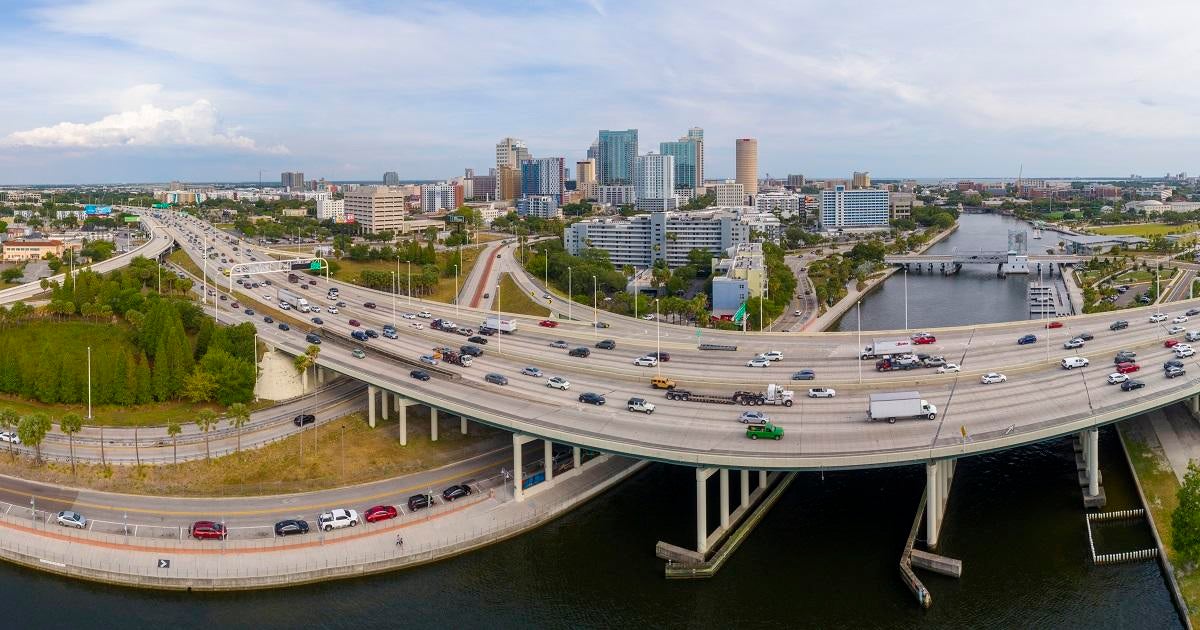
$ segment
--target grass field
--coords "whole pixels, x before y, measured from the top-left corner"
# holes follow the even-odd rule
[[[1088,227],[1089,230],[1101,235],[1122,235],[1137,236],[1147,238],[1170,234],[1179,234],[1191,232],[1200,229],[1200,224],[1192,223],[1177,226],[1159,223],[1143,223],[1139,224],[1101,226]]]
[[[168,257],[168,260],[191,273],[198,278],[202,276],[202,269],[181,249],[173,251]]]
[[[18,459],[15,463],[0,448],[0,473],[54,483],[75,485],[103,491],[156,495],[195,496],[244,496],[311,491],[366,482],[433,468],[465,458],[505,443],[497,441],[498,431],[476,424],[471,425],[467,437],[444,422],[437,443],[428,439],[428,422],[409,422],[408,446],[399,446],[397,424],[384,421],[377,429],[370,429],[360,415],[356,414],[315,427],[261,448],[218,458],[160,466],[112,466],[105,468],[97,464],[78,464],[78,479],[72,479],[69,463],[47,463],[34,467],[29,460]],[[428,418],[415,408],[409,411],[409,420]],[[169,455],[171,449],[168,445],[155,450]]]
[[[376,261],[366,262],[360,262],[347,259],[337,260],[338,272],[332,277],[345,282],[354,282],[362,270],[385,271],[396,271],[395,262]],[[446,303],[451,303],[455,296],[455,278],[451,276],[440,280],[431,295],[415,297]],[[475,247],[469,249],[464,247],[462,251],[463,266],[459,274],[459,289],[469,275],[483,248]],[[401,275],[397,278],[401,287],[405,287],[407,268],[407,264],[401,261],[400,268]]]
[[[1174,566],[1182,595],[1190,610],[1195,610],[1200,603],[1200,571],[1183,572],[1172,546],[1171,516],[1178,504],[1179,483],[1170,466],[1162,457],[1147,445],[1135,438],[1121,425],[1122,434],[1148,507],[1152,513],[1160,538]],[[1189,613],[1193,626],[1200,622],[1200,615]]]
[[[549,309],[537,303],[517,285],[509,273],[502,273],[500,283],[499,298],[500,302],[499,307],[501,311],[505,312],[523,314],[539,317],[547,317],[551,314]]]
[[[1122,274],[1113,278],[1112,283],[1117,284],[1135,284],[1140,283],[1153,282],[1155,278],[1155,271],[1138,270]],[[1173,268],[1169,269],[1164,269],[1159,272],[1159,279],[1160,283],[1164,284],[1174,276],[1176,269]]]

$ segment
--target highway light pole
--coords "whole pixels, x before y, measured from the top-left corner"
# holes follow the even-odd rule
[[[495,301],[496,305],[496,316],[497,320],[496,325],[496,341],[497,345],[496,349],[498,354],[500,353],[501,349],[500,350],[501,337],[503,333],[500,329],[500,285],[499,282],[496,286],[496,297]]]
[[[661,364],[662,360],[661,345],[661,338],[660,334],[661,328],[661,323],[659,315],[659,299],[655,298],[654,303],[655,301],[656,341],[656,366],[657,374],[661,377]]]
[[[568,320],[572,320],[572,306],[573,302],[572,279],[572,269],[569,265],[568,268]]]
[[[204,241],[204,249],[202,253],[203,268],[202,279],[202,303],[207,304],[207,263],[208,257],[207,232],[205,232]]]
[[[903,284],[904,290],[904,307],[905,327],[906,333],[909,329],[908,306],[907,270],[907,266],[904,267],[904,280]]]
[[[87,355],[88,401],[88,412],[87,417],[90,421],[93,417],[92,410],[92,389],[91,366],[91,349],[89,345],[87,348]]]
[[[597,334],[598,324],[598,320],[597,279],[595,275],[592,276],[593,282],[593,296],[594,312],[593,333],[593,337],[595,341]]]
[[[861,299],[856,304],[857,330],[858,347],[860,348],[860,352],[863,347],[861,337]],[[858,363],[858,381],[860,385],[862,382],[862,360],[860,355],[860,359]]]
[[[456,309],[456,319],[460,317],[459,308],[459,290],[458,286],[459,282],[459,267],[456,263],[454,266],[455,270],[455,292],[454,301]]]
[[[408,301],[410,308],[412,304],[411,275],[411,261],[407,261],[407,267]]]
[[[397,280],[395,272],[392,272],[392,324],[394,328],[396,325],[396,295],[398,291],[398,287],[396,286]]]

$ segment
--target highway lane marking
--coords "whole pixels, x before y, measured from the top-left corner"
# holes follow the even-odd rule
[[[224,516],[252,516],[272,514],[278,514],[285,510],[309,510],[326,508],[354,501],[369,502],[400,493],[423,491],[434,485],[440,485],[448,481],[473,475],[499,464],[506,462],[510,458],[504,457],[455,475],[448,475],[419,484],[364,496],[344,499],[336,501],[299,505],[289,505],[281,508],[231,511],[216,509],[209,509],[201,511],[183,510],[166,511],[142,508],[128,508],[112,505],[84,501],[70,502],[62,498],[46,495],[24,493],[7,486],[0,486],[0,491],[6,491],[23,496],[31,496],[43,501],[58,502],[70,507],[94,508],[103,510],[169,516],[185,516],[210,515],[218,511]],[[170,497],[171,499],[206,500],[219,500],[225,497]],[[165,497],[144,496],[148,499],[161,499]],[[77,488],[76,492],[88,492]],[[335,492],[340,489],[330,489]]]

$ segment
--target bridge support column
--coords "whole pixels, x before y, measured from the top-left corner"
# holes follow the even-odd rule
[[[319,365],[316,368],[316,372],[317,380],[318,384],[324,384],[325,378],[325,373],[324,368]]]
[[[522,449],[523,445],[536,438],[515,433],[513,433],[513,492],[514,500],[519,502],[524,500],[525,494],[523,487],[523,472]]]
[[[368,384],[368,423],[371,428],[375,428],[376,424],[376,402],[377,388],[373,385]]]
[[[953,477],[954,460],[946,460],[928,461],[926,470],[927,476],[926,501],[926,538],[927,546],[931,549],[936,549],[938,544],[941,526],[945,515],[945,508],[948,502],[949,492]]]
[[[407,409],[409,404],[407,400],[402,400],[398,398],[396,402],[399,422],[399,437],[401,446],[407,446]]]
[[[697,468],[695,473],[696,483],[696,523],[697,545],[696,551],[703,556],[708,553],[707,508],[707,480],[718,470],[710,468]]]
[[[581,448],[577,446],[573,448],[573,468],[576,470],[580,470],[582,465],[581,458]]]
[[[548,484],[552,482],[554,477],[553,470],[553,442],[547,440],[543,440],[544,451],[543,456],[544,460],[543,467],[545,478],[544,483]]]
[[[430,409],[430,440],[436,442],[438,439],[438,410],[431,406]]]
[[[384,420],[388,419],[389,413],[389,409],[388,400],[391,392],[384,390],[381,393],[381,416]]]
[[[747,506],[749,502],[749,471],[743,468],[740,472],[740,506]]]
[[[766,470],[759,470],[759,478],[758,487],[766,487],[768,479],[768,474]]]
[[[730,515],[729,488],[729,470],[725,468],[721,468],[719,472],[719,503],[720,523],[722,528],[728,528]]]
[[[460,416],[460,432],[463,436],[468,434],[468,420],[464,417]]]
[[[1200,419],[1200,395],[1187,398],[1188,408],[1193,418]]]

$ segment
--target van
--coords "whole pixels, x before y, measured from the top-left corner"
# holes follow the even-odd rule
[[[1089,363],[1088,359],[1083,357],[1073,356],[1075,357],[1066,357],[1061,360],[1061,367],[1068,370],[1080,367],[1086,367]]]
[[[1185,336],[1187,341],[1192,342],[1200,341],[1200,331],[1188,331]]]
[[[654,389],[665,389],[670,390],[676,388],[676,383],[671,379],[661,376],[656,376],[651,379],[651,384]]]

